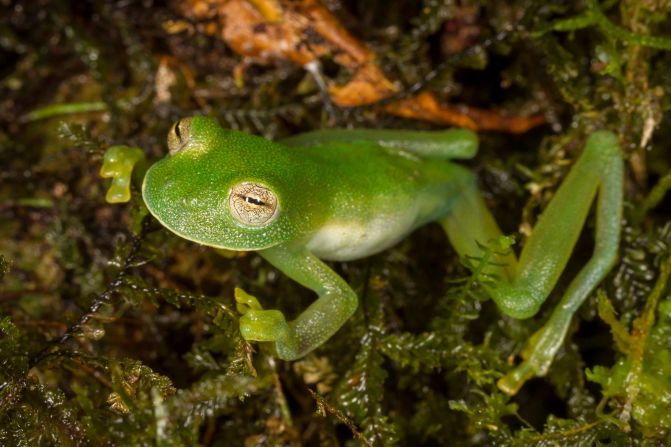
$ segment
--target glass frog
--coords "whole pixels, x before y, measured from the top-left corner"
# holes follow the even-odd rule
[[[168,134],[169,154],[147,170],[142,187],[143,198],[151,214],[173,233],[199,244],[236,251],[255,251],[287,276],[318,294],[318,298],[293,321],[287,322],[281,310],[263,310],[255,298],[237,290],[238,308],[243,312],[239,328],[244,339],[273,343],[277,356],[286,360],[298,359],[327,341],[355,311],[358,303],[354,290],[323,261],[346,261],[373,255],[395,244],[418,227],[434,221],[441,225],[459,256],[481,257],[485,246],[503,235],[479,193],[473,172],[451,160],[472,158],[477,150],[477,135],[467,130],[423,131],[377,130],[318,130],[275,142],[243,132],[225,129],[210,118],[198,116],[177,121]],[[552,290],[565,267],[595,199],[597,203],[594,255],[573,279],[547,323],[532,336],[521,363],[497,382],[500,389],[514,395],[527,379],[546,374],[565,337],[573,314],[609,271],[617,258],[623,202],[623,160],[616,135],[603,130],[590,134],[583,151],[535,225],[518,258],[509,250],[507,254],[496,254],[486,268],[498,281],[486,291],[503,313],[516,318],[533,317]],[[130,170],[124,149],[134,161],[139,157],[131,148],[116,147],[101,171],[115,179],[117,190],[127,189]]]

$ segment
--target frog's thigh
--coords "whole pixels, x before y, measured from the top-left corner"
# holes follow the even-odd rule
[[[362,143],[372,143],[379,146],[401,150],[426,159],[470,159],[477,153],[478,139],[475,133],[466,129],[452,129],[437,131],[407,131],[380,129],[324,129],[301,134],[279,141],[284,144],[290,146],[310,147],[341,142],[345,144]]]
[[[290,322],[287,336],[283,339],[276,341],[276,350],[280,358],[287,360],[299,358],[318,347],[335,333],[355,311],[358,304],[357,296],[345,281],[324,263],[306,249],[295,250],[283,247],[274,247],[259,252],[263,257],[288,276],[304,286],[310,288],[318,294],[318,299],[314,302],[294,320]]]
[[[480,258],[483,254],[483,247],[503,236],[495,220],[491,214],[478,190],[475,181],[471,184],[467,184],[453,203],[449,214],[440,222],[444,229],[452,246],[461,258]],[[494,254],[491,263],[485,267],[484,273],[500,278],[505,281],[513,278],[516,271],[517,260],[512,252],[508,254]]]

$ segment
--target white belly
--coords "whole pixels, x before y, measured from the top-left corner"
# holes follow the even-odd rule
[[[409,209],[401,215],[396,214],[392,217],[386,216],[379,216],[365,223],[354,221],[338,221],[329,223],[316,232],[305,247],[320,259],[338,261],[353,260],[371,255],[390,247],[399,241],[414,228],[417,213],[416,209]]]

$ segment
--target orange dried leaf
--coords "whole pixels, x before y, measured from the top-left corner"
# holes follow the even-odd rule
[[[523,133],[534,127],[544,123],[546,119],[541,115],[536,115],[529,117],[510,116],[502,115],[499,111],[485,110],[464,105],[458,106],[441,103],[432,92],[422,92],[416,96],[386,105],[385,110],[389,113],[407,118],[419,119],[440,124],[453,125],[479,131],[487,130],[514,133]]]
[[[303,66],[317,61],[321,57],[332,54],[335,61],[352,72],[352,79],[344,85],[329,85],[329,92],[334,103],[341,107],[355,107],[374,103],[389,97],[398,90],[395,84],[386,77],[375,61],[375,55],[367,46],[349,33],[331,13],[316,0],[289,1],[285,0],[186,0],[182,3],[184,15],[197,20],[218,20],[205,26],[205,33],[219,35],[235,52],[256,62],[266,64],[278,60],[288,60]],[[416,96],[386,105],[383,110],[398,116],[477,130],[490,130],[514,133],[522,133],[546,121],[539,115],[529,117],[505,116],[496,111],[484,110],[466,106],[455,106],[441,103],[432,92],[422,92]],[[245,61],[236,72],[236,83],[242,84],[242,67],[248,63]]]
[[[341,86],[333,85],[328,88],[332,99],[335,104],[341,107],[354,107],[377,102],[389,96],[397,91],[396,86],[386,78],[379,68],[371,62],[360,67],[355,73],[353,78],[346,84]]]
[[[407,118],[420,119],[426,121],[443,124],[453,125],[474,130],[478,129],[477,124],[461,110],[457,110],[453,107],[440,104],[434,94],[430,92],[422,92],[416,96],[395,102],[386,106],[385,110],[390,113],[399,116]]]

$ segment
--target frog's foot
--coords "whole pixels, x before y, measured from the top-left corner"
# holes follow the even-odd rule
[[[106,196],[107,203],[121,203],[130,201],[130,188],[132,172],[136,164],[144,158],[144,152],[138,148],[125,146],[112,146],[105,152],[103,164],[100,171],[101,178],[111,178],[112,182]]]
[[[558,335],[552,332],[553,326],[546,325],[536,332],[531,336],[527,345],[521,354],[524,360],[517,366],[500,379],[498,380],[497,385],[500,390],[511,396],[515,395],[524,384],[527,381],[535,377],[542,377],[547,374],[557,351],[563,339],[563,331]]]
[[[297,341],[292,337],[290,327],[281,311],[277,310],[264,310],[256,298],[248,294],[241,289],[236,288],[235,293],[236,305],[237,309],[242,315],[239,321],[241,334],[244,339],[250,341],[274,342],[276,352],[279,357],[286,360],[291,360],[300,356],[298,352],[294,347]]]
[[[243,338],[252,341],[275,342],[285,341],[289,336],[289,326],[282,312],[278,310],[248,310],[240,319],[240,331]]]
[[[250,341],[276,342],[287,339],[289,333],[289,327],[283,314],[277,310],[264,310],[255,296],[250,295],[240,288],[235,288],[234,293],[236,304],[236,308],[242,315],[240,319],[240,331],[243,338]]]
[[[497,381],[498,388],[509,396],[514,396],[524,384],[526,381],[538,376],[533,365],[528,361],[524,361]]]
[[[266,341],[275,342],[275,348],[281,358],[285,358],[283,353],[291,338],[288,324],[283,313],[278,310],[264,310],[258,299],[239,288],[235,288],[235,296],[236,306],[238,310],[242,315],[240,318],[240,333],[245,340],[254,341]]]

